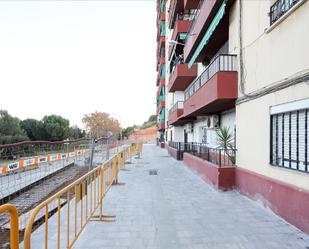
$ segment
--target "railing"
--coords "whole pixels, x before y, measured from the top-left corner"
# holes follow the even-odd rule
[[[8,212],[10,215],[10,248],[13,249],[18,249],[19,247],[19,235],[18,216],[18,212],[15,206],[14,206],[10,204],[6,204],[1,206],[0,207],[0,214]]]
[[[192,154],[205,160],[215,164],[220,167],[233,166],[235,165],[236,154],[236,150],[234,149],[209,148],[206,144],[200,143],[192,143],[174,142],[170,141],[169,146],[177,150],[177,159],[179,160],[183,160],[183,154],[186,152]]]
[[[172,107],[169,111],[169,115],[170,115],[178,109],[183,109],[183,103],[185,102],[181,101],[177,101]]]
[[[187,33],[188,33],[188,36],[191,35],[192,30],[200,13],[200,11],[201,7],[204,2],[204,0],[200,0],[197,8],[193,14],[192,21]],[[187,40],[186,41],[187,43]]]
[[[191,13],[179,13],[176,15],[176,19],[174,20],[178,21],[176,20],[181,21],[192,21],[194,19],[195,15],[193,12],[193,14]]]
[[[83,140],[75,140],[76,141],[62,141],[58,142],[40,141],[28,141],[12,144],[0,145],[0,175],[7,174],[12,174],[18,171],[24,171],[31,168],[35,166],[39,167],[43,164],[59,161],[66,159],[75,158],[79,157],[89,151],[89,140],[84,140],[87,143],[82,144],[78,142]]]
[[[185,90],[185,101],[188,99],[198,90],[212,78],[216,73],[220,72],[229,71],[227,72],[233,71],[237,71],[236,55],[223,54],[219,54],[221,55],[216,56],[214,60],[210,63],[204,71],[196,80],[191,83],[189,87]]]
[[[180,149],[180,142],[169,141],[168,143],[169,147],[176,149]]]
[[[24,236],[24,249],[31,249],[31,240],[33,229],[35,228],[38,217],[44,221],[44,244],[41,248],[48,248],[51,240],[49,237],[49,219],[51,215],[49,207],[54,207],[57,212],[57,237],[57,248],[71,248],[88,222],[91,220],[101,220],[113,218],[113,216],[103,216],[103,199],[106,194],[113,184],[117,184],[118,180],[118,173],[120,169],[125,167],[125,160],[132,157],[133,153],[137,152],[139,157],[141,156],[141,152],[142,146],[134,144],[125,148],[106,162],[86,174],[77,180],[37,206],[32,212],[27,224]],[[99,215],[94,215],[97,209],[99,209]],[[66,208],[61,209],[64,203],[66,203]]]
[[[170,62],[170,64],[171,70],[169,75],[169,79],[171,79],[177,66],[181,64],[184,64],[183,58],[183,54],[179,55],[175,58],[175,59]]]
[[[279,18],[289,11],[293,6],[297,4],[300,0],[278,0],[271,6],[270,11],[270,25],[271,25],[276,22]]]

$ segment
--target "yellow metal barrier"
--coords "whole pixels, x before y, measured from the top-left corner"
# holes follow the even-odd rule
[[[142,152],[142,146],[144,146],[140,143],[139,143],[137,144],[136,145],[136,151],[138,158],[141,158]]]
[[[118,180],[118,175],[120,168],[125,166],[119,166],[119,164],[124,164],[132,147],[127,147],[100,166],[94,169],[37,206],[32,212],[26,227],[24,238],[24,249],[31,249],[31,237],[35,222],[38,215],[43,212],[43,217],[45,224],[44,248],[47,249],[49,244],[48,229],[48,219],[50,215],[49,206],[56,203],[57,215],[58,215],[57,226],[57,248],[63,248],[64,245],[61,245],[61,236],[65,236],[65,246],[66,248],[71,248],[86,225],[91,220],[97,220],[102,221],[110,218],[114,218],[114,216],[103,216],[103,198],[113,184],[117,184]],[[62,212],[61,207],[62,199],[66,199],[67,205],[67,209]],[[66,221],[62,221],[61,216],[65,211]],[[99,208],[99,216],[94,216],[95,211]],[[121,154],[125,157],[121,161]]]
[[[14,205],[9,204],[5,204],[1,206],[0,207],[0,214],[3,213],[8,212],[10,215],[10,248],[13,249],[18,249],[19,247],[19,237],[18,218],[18,211]]]
[[[126,160],[131,159],[136,152],[140,158],[142,151],[142,144],[133,144],[123,149],[116,155],[102,165],[97,167],[46,200],[37,206],[32,212],[27,224],[24,235],[24,249],[31,249],[31,237],[37,218],[44,220],[44,248],[48,249],[49,245],[49,219],[51,215],[51,211],[57,211],[57,248],[61,248],[65,247],[71,249],[73,245],[86,225],[91,220],[97,220],[102,221],[116,216],[107,216],[103,215],[103,199],[113,184],[118,184],[118,174],[120,169],[125,169],[125,164]],[[11,229],[10,233],[11,249],[19,249],[18,211],[15,206],[8,204],[0,206],[0,213],[6,212],[10,212]],[[66,237],[65,242],[65,246],[61,244],[62,235]],[[66,210],[60,210],[64,203],[66,203]],[[99,207],[99,216],[94,216],[95,212]],[[62,213],[66,213],[65,222],[61,216]]]

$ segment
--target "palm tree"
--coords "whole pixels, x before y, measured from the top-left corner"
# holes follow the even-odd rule
[[[234,138],[230,131],[231,130],[227,127],[220,127],[216,132],[217,134],[219,146],[218,146],[219,148],[224,150],[225,153],[228,157],[232,164],[235,164],[236,160],[236,150],[234,144]]]

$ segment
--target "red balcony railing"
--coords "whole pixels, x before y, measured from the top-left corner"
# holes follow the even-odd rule
[[[157,113],[161,113],[161,111],[164,107],[165,109],[165,100],[160,100],[160,101],[157,108]]]
[[[159,85],[161,78],[160,74],[160,70],[159,69],[157,76],[156,82],[156,86],[160,86]]]
[[[186,10],[189,10],[196,9],[198,5],[200,0],[171,0],[170,4],[169,13],[169,25],[170,29],[174,29],[175,22],[177,14],[182,13],[187,13]]]
[[[170,76],[168,87],[170,92],[180,91],[184,91],[195,78],[196,78],[197,74],[197,66],[195,63],[190,69],[187,64],[179,64],[175,66],[173,71]]]
[[[237,74],[236,55],[218,55],[205,70],[185,91],[184,114],[185,117],[194,116],[202,114],[209,114],[218,112],[229,109],[235,106],[235,101],[238,95],[237,86]]]
[[[173,32],[171,40],[177,41],[175,40],[177,40],[180,33],[187,33],[191,24],[191,20],[184,20],[181,18],[177,18]],[[169,57],[170,59],[173,50],[173,46],[171,45],[170,44],[169,51]],[[182,49],[183,50],[183,45],[179,45],[182,46],[181,50]]]
[[[183,114],[183,103],[185,102],[181,101],[177,101],[169,111],[169,115],[168,120],[170,125],[175,125],[179,119]]]
[[[184,9],[188,10],[192,9],[196,9],[197,8],[200,1],[201,0],[184,0]]]
[[[165,123],[163,120],[160,124],[159,122],[158,129],[160,130],[164,130],[165,128]]]
[[[173,29],[174,27],[176,16],[179,13],[183,11],[184,2],[183,1],[185,0],[171,0],[170,4],[169,13],[169,25],[170,29]]]

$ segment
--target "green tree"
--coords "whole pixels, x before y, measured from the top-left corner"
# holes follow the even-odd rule
[[[73,126],[71,127],[72,131],[72,138],[75,139],[83,138],[87,135],[86,134],[85,130],[80,129],[79,127],[75,125],[76,126]]]
[[[153,114],[155,115],[151,115],[148,120],[148,122],[156,122],[157,120],[157,115]]]
[[[72,137],[73,133],[72,128],[71,130],[69,120],[57,115],[47,115],[49,116],[45,116],[42,120],[43,127],[45,134],[45,139],[51,141],[57,141],[64,140],[70,137]]]
[[[46,139],[46,136],[44,128],[42,122],[35,119],[26,119],[22,121],[21,122],[21,127],[26,133],[28,137],[32,140],[42,140]]]
[[[156,124],[157,120],[157,115],[151,115],[148,120],[144,122],[140,128],[143,129],[148,128]]]
[[[139,127],[136,125],[134,125],[132,126],[127,127],[122,130],[122,136],[124,137],[128,137],[130,134],[131,133],[136,129]]]
[[[27,140],[28,138],[26,134],[20,125],[20,121],[17,117],[13,117],[5,110],[0,110],[0,144],[4,144],[13,143],[21,141]]]

